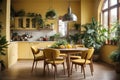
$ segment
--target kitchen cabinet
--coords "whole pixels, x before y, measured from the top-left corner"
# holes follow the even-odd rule
[[[10,67],[16,63],[18,58],[18,46],[17,42],[9,42],[11,43],[7,46],[9,46],[8,51],[9,49],[8,53],[9,51],[8,55],[8,59],[9,67]]]
[[[18,42],[18,59],[33,59],[33,57],[30,46],[29,42]]]
[[[48,45],[52,45],[55,41],[48,41],[34,42],[30,42],[25,41],[21,42],[18,42],[18,59],[33,59],[33,56],[30,46],[34,46],[33,45],[38,47],[39,48],[44,48],[48,46]]]
[[[54,24],[57,24],[57,21],[53,20],[45,20],[45,25],[42,27],[39,26],[37,21],[36,21],[35,17],[14,17],[14,27],[11,27],[11,30],[53,30],[54,28]]]
[[[13,29],[22,30],[28,30],[26,29],[31,30],[36,30],[38,26],[37,27],[37,23],[34,17],[15,17],[14,20],[14,28],[10,28],[12,29],[15,30]]]

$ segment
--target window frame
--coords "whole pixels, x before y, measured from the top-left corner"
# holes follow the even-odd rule
[[[117,13],[116,13],[116,17],[117,19],[116,19],[116,22],[119,22],[120,23],[120,0],[117,0],[117,3],[113,5],[110,4],[111,3],[111,0],[104,0],[103,4],[102,4],[102,9],[101,9],[101,17],[100,20],[103,25],[106,25],[105,23],[105,20],[108,20],[106,21],[107,22],[107,25],[108,27],[106,28],[108,30],[108,34],[107,35],[110,37],[107,41],[108,43],[107,44],[111,44],[111,42],[110,43],[108,41],[110,41],[111,39],[110,39],[112,37],[112,38],[115,38],[113,37],[115,35],[109,36],[110,30],[112,27],[111,27],[111,24],[114,24],[112,23],[112,17],[111,16],[115,16],[111,14],[111,10],[115,9],[115,8],[117,8]],[[107,8],[104,7],[105,6],[105,2],[108,1],[108,4],[107,5],[109,6]],[[105,16],[105,12],[108,12],[107,17]],[[105,18],[106,17],[106,18]],[[107,19],[106,19],[107,18]]]

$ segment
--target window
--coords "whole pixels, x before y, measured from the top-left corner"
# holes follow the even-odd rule
[[[58,23],[59,25],[58,32],[60,33],[60,37],[66,37],[67,35],[67,23],[62,21],[60,18]]]
[[[120,16],[120,12],[119,14],[120,10],[119,12],[120,8],[120,0],[104,0],[103,6],[102,9],[102,14],[101,21],[103,25],[104,25],[107,30],[108,28],[109,34],[110,32],[111,33],[110,30],[111,32],[110,28],[111,30],[113,26],[112,26],[115,22],[119,21],[119,17],[117,16]],[[110,37],[108,33],[108,36],[111,38],[114,38],[115,36],[115,29],[112,33],[112,34],[110,34]]]

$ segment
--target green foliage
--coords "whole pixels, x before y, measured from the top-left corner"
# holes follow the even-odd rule
[[[75,22],[74,26],[76,30],[79,30],[81,26],[80,24],[76,23]]]
[[[109,57],[110,57],[110,59],[114,62],[120,62],[120,48],[116,50],[111,53]]]
[[[118,43],[118,47],[120,47],[120,24],[118,22],[116,25],[117,28],[116,33],[116,40]]]
[[[81,37],[82,36],[78,33],[77,33],[73,35],[69,35],[69,39],[68,40],[69,42],[73,41],[73,43],[77,44]]]
[[[6,54],[5,51],[6,47],[7,49],[8,43],[7,45],[8,41],[7,43],[5,36],[0,36],[0,55],[5,55]]]
[[[55,34],[49,37],[53,40],[56,40],[60,38],[60,34],[58,33]]]
[[[82,43],[87,47],[93,47],[98,50],[103,44],[103,43],[106,38],[105,33],[106,31],[104,27],[103,29],[103,26],[98,23],[94,18],[92,18],[92,22],[90,23],[88,23],[84,25],[81,26],[84,28],[85,28],[85,30],[83,34],[81,34]]]
[[[46,12],[46,15],[45,15],[47,19],[55,18],[56,17],[56,13],[55,10],[51,10],[53,9],[49,10],[50,11]]]
[[[118,22],[115,26],[117,27],[116,34],[116,39],[118,43],[118,45],[117,43],[118,49],[114,50],[110,55],[111,56],[109,56],[112,61],[115,62],[120,62],[120,24]]]
[[[65,45],[69,43],[65,40],[58,40],[58,41],[54,43],[51,47],[52,48],[57,48],[61,45]]]
[[[45,26],[44,25],[44,20],[42,18],[41,14],[31,14],[34,15],[34,19],[33,19],[36,23],[37,21],[37,24],[41,27]],[[31,15],[30,13],[29,15]]]

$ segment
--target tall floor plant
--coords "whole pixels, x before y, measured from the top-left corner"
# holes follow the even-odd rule
[[[81,26],[85,29],[85,30],[83,34],[81,35],[82,43],[87,47],[94,47],[96,52],[98,50],[100,49],[100,48],[104,43],[106,39],[106,35],[104,35],[108,32],[107,31],[103,26],[104,25],[99,24],[95,19],[96,18],[92,18],[92,22],[90,23],[88,23]]]

